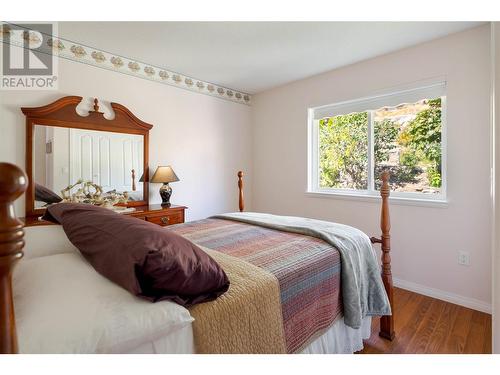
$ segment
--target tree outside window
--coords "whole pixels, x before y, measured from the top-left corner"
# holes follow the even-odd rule
[[[382,170],[388,170],[392,173],[390,182],[393,190],[400,192],[407,192],[429,194],[441,194],[442,178],[442,98],[434,99],[424,99],[414,103],[406,103],[391,107],[385,107],[375,110],[335,116],[320,119],[318,126],[319,188],[367,190],[372,182],[375,189],[379,188],[378,178],[369,181],[369,155],[373,161],[373,176],[378,176]],[[373,131],[373,138],[371,138],[371,127]]]

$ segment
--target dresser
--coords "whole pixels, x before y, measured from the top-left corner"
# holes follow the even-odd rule
[[[154,204],[152,205],[136,206],[134,211],[129,213],[123,213],[127,215],[159,225],[166,226],[185,222],[185,210],[188,208],[184,206],[173,205],[166,207],[159,204]],[[19,218],[24,222],[27,227],[31,226],[46,225],[54,225],[51,222],[42,220],[37,217],[30,217],[26,218]]]
[[[182,223],[184,223],[185,219],[185,210],[188,208],[184,206],[171,205],[168,207],[163,206],[159,204],[154,205],[150,205],[140,206],[135,207],[135,211],[128,214],[129,215],[158,225],[165,226]]]

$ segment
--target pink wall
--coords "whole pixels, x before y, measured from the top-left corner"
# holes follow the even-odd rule
[[[307,108],[373,95],[380,91],[439,77],[447,80],[447,104],[448,206],[444,208],[412,206],[393,203],[391,208],[393,245],[393,272],[398,284],[410,289],[485,311],[491,310],[491,232],[490,159],[490,26],[487,25],[292,83],[253,96],[253,210],[304,216],[341,222],[358,227],[370,235],[378,233],[379,204],[373,202],[306,196],[307,176]],[[458,250],[470,251],[471,263],[469,267],[458,265]]]
[[[43,105],[64,95],[75,94],[90,98],[96,96],[105,101],[116,101],[127,106],[142,119],[155,125],[151,134],[150,164],[170,163],[182,180],[174,185],[174,202],[189,205],[188,220],[195,220],[218,212],[235,211],[237,195],[234,172],[240,168],[246,171],[246,193],[247,207],[260,211],[307,216],[341,222],[359,227],[370,235],[379,233],[378,225],[379,207],[377,203],[355,200],[310,197],[305,195],[307,180],[307,108],[371,95],[380,91],[442,76],[448,82],[448,192],[449,204],[446,208],[426,207],[392,204],[393,270],[397,282],[411,289],[485,311],[491,310],[491,231],[489,94],[490,80],[490,26],[481,27],[292,83],[254,96],[253,108],[64,60],[60,61],[60,89],[56,92],[0,92],[0,113],[2,120],[2,132],[0,136],[0,159],[24,166],[25,142],[24,118],[18,107]],[[468,250],[471,254],[471,264],[468,268],[457,264],[458,250]],[[158,202],[157,187],[153,184],[151,202]],[[23,213],[24,205],[20,200],[17,205],[18,213]]]
[[[495,242],[494,246],[495,252],[493,258],[493,268],[494,272],[493,291],[493,352],[500,355],[500,200],[499,202],[500,194],[500,22],[494,22],[492,25],[492,40],[493,56],[491,61],[492,65],[492,72],[494,80],[494,84],[492,88],[494,101],[493,119],[495,123],[495,217],[494,236]]]

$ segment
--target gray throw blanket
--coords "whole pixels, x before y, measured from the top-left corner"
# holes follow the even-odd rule
[[[362,319],[366,316],[374,316],[391,315],[390,304],[381,279],[380,268],[369,238],[366,234],[355,228],[346,225],[306,218],[282,216],[261,213],[245,212],[243,213],[231,213],[213,216],[217,218],[238,221],[267,228],[306,235],[322,239],[337,249],[341,256],[341,271],[342,293],[344,312],[344,321],[347,326],[357,329],[361,326]]]

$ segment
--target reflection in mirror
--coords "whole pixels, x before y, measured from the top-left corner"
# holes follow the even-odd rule
[[[143,201],[143,182],[139,182],[143,173],[144,159],[144,136],[140,135],[39,125],[35,125],[33,139],[33,168],[35,187],[35,208],[42,208],[49,204],[59,202],[62,198],[64,189],[80,180],[89,181],[102,187],[103,193],[115,191],[120,193],[127,192],[129,197],[129,201]]]

